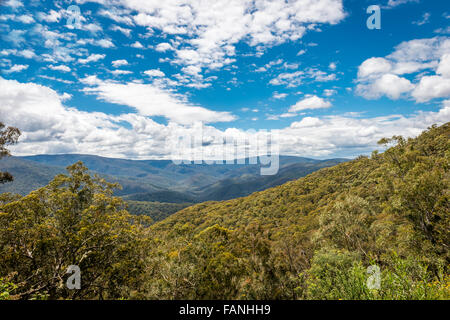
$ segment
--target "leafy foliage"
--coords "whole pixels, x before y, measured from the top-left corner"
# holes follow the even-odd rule
[[[136,215],[144,215],[150,217],[154,222],[158,222],[163,220],[169,216],[193,204],[190,203],[163,203],[159,202],[139,201],[133,201],[129,200],[131,201],[126,201],[127,205],[127,209],[131,214]]]
[[[148,280],[146,298],[196,298],[213,299],[220,298],[218,291],[225,292],[228,299],[449,299],[448,273],[449,257],[448,252],[450,223],[448,197],[449,176],[448,172],[450,124],[440,127],[433,127],[417,138],[407,140],[397,137],[380,142],[397,144],[382,154],[374,152],[371,158],[364,157],[315,172],[304,178],[243,198],[222,202],[208,202],[189,207],[153,226],[151,230],[160,243],[152,255],[152,275]],[[366,285],[367,277],[366,268],[377,264],[381,269],[382,286],[378,291],[369,290]],[[211,228],[228,230],[226,241],[203,243],[200,236]],[[220,270],[222,278],[216,279],[210,270]],[[226,288],[216,287],[217,283],[226,283]],[[216,260],[225,258],[223,264],[217,265]]]
[[[125,209],[124,201],[111,195],[115,186],[97,177],[92,178],[87,173],[87,169],[80,162],[68,167],[69,175],[59,175],[46,187],[39,189],[24,197],[2,194],[0,201],[0,274],[10,276],[17,287],[12,293],[19,298],[31,298],[37,294],[46,296],[51,299],[58,298],[117,298],[123,295],[123,285],[137,285],[139,273],[143,266],[142,256],[147,248],[148,240],[143,231],[148,221],[143,217],[133,217]],[[67,289],[65,285],[66,271],[69,265],[77,265],[82,269],[83,289],[72,291]]]
[[[220,202],[206,202],[188,207],[153,225],[144,215],[132,216],[126,210],[123,200],[113,196],[112,185],[97,177],[92,178],[81,163],[68,167],[69,176],[59,175],[47,186],[24,197],[5,194],[0,197],[0,276],[8,280],[1,283],[3,291],[11,298],[103,298],[160,299],[450,299],[449,244],[449,195],[450,123],[438,127],[433,127],[415,139],[394,138],[381,140],[380,144],[393,145],[383,153],[374,152],[371,157],[363,157],[328,168],[324,168],[298,180],[242,198]],[[65,269],[71,264],[80,264],[84,285],[80,291],[68,291],[64,286]],[[371,289],[366,285],[370,275],[367,268],[375,265],[380,268],[380,288]],[[146,213],[146,204],[131,202],[132,211]],[[157,205],[150,210],[159,210]]]
[[[0,121],[0,159],[6,156],[10,156],[10,153],[6,146],[16,144],[21,133],[19,129],[13,127],[9,127],[5,128],[5,125]],[[13,176],[8,172],[0,172],[0,184],[13,181]]]

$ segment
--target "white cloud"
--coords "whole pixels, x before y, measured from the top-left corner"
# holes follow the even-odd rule
[[[338,92],[334,89],[325,89],[324,91],[324,95],[328,97],[335,95]]]
[[[125,66],[129,64],[127,60],[123,59],[118,59],[120,60],[115,60],[110,63],[116,68],[120,67],[121,66]]]
[[[434,33],[441,34],[450,34],[450,26],[446,26],[448,27],[439,28],[435,30],[434,29]]]
[[[63,65],[56,65],[58,66],[53,65],[49,65],[48,67],[53,70],[56,70],[64,72],[69,72],[71,71],[70,67]]]
[[[113,148],[125,147],[132,139],[126,132],[114,123],[111,117],[101,113],[94,113],[82,112],[72,108],[65,107],[62,103],[68,95],[60,95],[50,88],[32,83],[20,83],[14,80],[6,80],[0,77],[0,102],[2,106],[0,110],[0,117],[9,124],[20,128],[23,132],[19,150],[23,153],[56,153],[76,151],[90,153],[104,152],[110,155]]]
[[[208,6],[201,2],[184,0],[176,1],[143,2],[131,0],[122,0],[121,3],[127,8],[138,12],[133,18],[136,24],[161,31],[165,34],[182,35],[180,49],[176,49],[176,58],[173,63],[185,65],[194,65],[201,68],[214,69],[220,68],[231,62],[230,58],[235,55],[235,45],[241,41],[247,41],[252,47],[265,46],[270,46],[290,41],[295,41],[302,37],[310,24],[335,24],[341,21],[345,16],[342,0],[297,0],[287,2],[283,0],[269,1],[234,0],[228,1],[218,1],[208,2]],[[173,49],[167,45],[157,46],[157,50],[164,51]]]
[[[282,93],[274,92],[273,97],[275,99],[283,99],[287,97],[289,95],[285,93]]]
[[[77,41],[78,46],[79,45],[84,45],[88,44],[104,48],[111,48],[115,47],[114,43],[111,40],[107,39],[99,39],[101,40],[95,39],[81,39]]]
[[[103,39],[99,40],[93,43],[103,48],[111,48],[116,46],[112,43],[112,41],[108,39]]]
[[[368,99],[375,99],[386,96],[393,100],[412,97],[417,102],[425,102],[433,99],[450,97],[450,82],[447,69],[449,64],[450,44],[450,38],[442,37],[436,37],[429,39],[419,39],[403,42],[396,47],[394,52],[384,58],[380,57],[374,57],[366,60],[359,66],[356,90],[356,93]],[[429,74],[434,71],[434,75]]]
[[[418,84],[412,93],[412,96],[419,102],[425,102],[435,98],[442,98],[450,96],[450,53],[445,53],[441,58],[436,70],[436,75],[430,76],[423,76]]]
[[[159,87],[153,84],[129,83],[123,84],[110,81],[94,81],[92,78],[91,82],[95,83],[95,86],[82,90],[86,93],[96,95],[98,99],[111,103],[128,106],[137,110],[140,115],[147,116],[163,116],[175,122],[185,124],[201,121],[206,123],[217,122],[226,122],[235,120],[235,117],[228,112],[217,112],[189,103],[185,97]]]
[[[293,72],[289,73],[280,73],[274,78],[269,81],[270,85],[284,85],[288,87],[297,87],[301,85],[306,80],[317,82],[326,82],[336,80],[336,74],[329,74],[316,68],[309,68]]]
[[[413,24],[415,24],[419,26],[423,25],[427,23],[429,23],[429,18],[430,20],[431,14],[429,13],[424,13],[421,18],[420,20],[414,21],[413,20]]]
[[[93,23],[90,23],[86,24],[82,24],[82,29],[90,32],[94,34],[95,34],[103,30],[103,29],[100,25]]]
[[[44,79],[45,79],[59,82],[67,84],[72,84],[75,82],[68,80],[54,77],[41,74],[37,76]]]
[[[16,17],[16,20],[21,22],[25,24],[30,24],[35,22],[34,18],[30,15],[21,15]]]
[[[336,74],[330,73],[332,74],[327,74],[326,72],[319,70],[315,68],[308,68],[307,70],[306,68],[306,73],[309,77],[310,78],[317,82],[326,82],[336,80]]]
[[[130,10],[128,10],[121,8],[115,7],[111,5],[109,5],[107,9],[102,9],[97,12],[102,16],[106,17],[118,23],[124,24],[129,26],[133,26],[134,25],[133,20],[130,16]],[[102,2],[102,3],[106,4],[107,1]]]
[[[89,86],[101,84],[102,81],[95,75],[91,75],[84,78],[79,79],[80,82]]]
[[[106,55],[104,54],[92,54],[87,57],[88,58],[83,59],[79,59],[78,61],[79,63],[84,64],[92,62],[96,62],[100,60],[105,58]]]
[[[442,124],[450,121],[450,100],[437,112],[421,112],[408,116],[395,115],[382,117],[370,118],[358,118],[342,116],[330,116],[318,118],[314,117],[305,117],[301,121],[292,123],[289,127],[277,131],[280,138],[280,148],[284,154],[316,156],[317,157],[342,157],[356,156],[360,154],[366,154],[378,148],[377,141],[384,137],[391,137],[395,135],[402,135],[408,137],[415,137],[432,124]]]
[[[161,43],[156,46],[155,50],[159,52],[165,52],[170,50],[174,50],[174,49],[171,44],[167,43]]]
[[[417,3],[420,1],[418,0],[388,0],[387,6],[385,8],[387,9],[394,8],[400,5],[410,3]]]
[[[145,47],[138,41],[137,41],[135,42],[132,44],[131,43],[131,47],[141,49]]]
[[[20,72],[24,70],[28,69],[28,67],[30,66],[26,65],[15,64],[10,68],[6,70],[3,71],[6,73],[11,73]]]
[[[39,12],[38,12],[36,16],[37,16],[38,20],[43,21],[47,21],[45,22],[52,23],[59,22],[62,17],[62,16],[61,12],[56,11],[52,9],[49,13]]]
[[[147,75],[147,76],[154,77],[163,77],[166,75],[163,72],[158,69],[151,69],[153,70],[148,70],[143,73]]]
[[[23,7],[23,3],[19,0],[8,0],[1,5],[3,5],[11,7],[14,9],[16,9],[20,7]]]
[[[439,76],[425,76],[421,78],[419,83],[412,93],[412,95],[416,100],[418,102],[425,102],[435,98],[441,98],[450,96],[450,78],[446,78]]]
[[[331,103],[329,101],[325,101],[324,99],[314,95],[307,95],[305,98],[299,101],[294,105],[290,107],[289,112],[292,113],[308,109],[322,109],[331,107]]]
[[[126,75],[131,74],[134,72],[127,70],[114,70],[109,72],[113,73],[112,74],[117,76],[118,75]]]
[[[279,116],[279,117],[283,118],[287,118],[299,116],[297,115],[299,114],[295,113],[287,112],[289,113],[284,113]]]
[[[20,45],[25,42],[24,34],[27,33],[23,30],[12,30],[7,34],[2,36],[5,40],[10,42],[14,44],[16,47]]]
[[[125,28],[115,25],[110,28],[113,31],[118,31],[125,35],[125,36],[130,37],[131,35],[132,30],[128,28]]]
[[[358,77],[362,78],[369,77],[374,75],[381,74],[389,72],[392,68],[391,63],[387,60],[383,58],[371,58],[366,60],[359,66],[358,71]]]
[[[375,99],[379,98],[384,95],[385,95],[391,99],[395,100],[399,99],[402,94],[409,92],[414,88],[414,85],[407,79],[398,76],[393,74],[384,74],[379,78],[377,78],[374,82],[369,85],[365,85],[361,84],[357,86],[357,93],[362,96],[368,99]]]
[[[201,133],[197,125],[182,125],[171,122],[166,125],[159,124],[141,114],[124,114],[114,116],[99,112],[83,112],[73,108],[66,107],[63,102],[70,97],[66,94],[59,94],[50,88],[32,83],[21,83],[14,80],[7,80],[0,77],[0,118],[7,124],[19,127],[23,133],[19,144],[11,148],[15,155],[39,154],[72,153],[95,154],[112,157],[137,159],[164,158],[169,159],[173,149],[170,138],[174,136],[203,136],[205,140],[210,142],[211,147],[223,151],[223,137],[241,137],[246,135],[259,134],[232,128],[222,131],[210,126],[203,126]],[[450,100],[445,100],[439,112],[421,112],[408,116],[396,115],[372,118],[359,118],[343,116],[306,117],[285,128],[271,131],[277,135],[281,154],[285,154],[324,158],[335,157],[350,157],[369,152],[377,148],[377,141],[383,137],[390,137],[394,135],[416,136],[432,124],[441,124],[450,121]],[[125,85],[124,87],[112,87],[109,89],[131,90],[129,96],[142,90]],[[93,76],[88,81],[102,86],[107,85]],[[182,103],[179,99],[174,98],[175,104]],[[128,123],[127,127],[121,126],[119,122]],[[210,139],[217,136],[216,140]]]
[[[440,62],[436,71],[436,73],[441,75],[447,78],[450,78],[450,53],[446,54],[444,54],[441,58]]]
[[[269,81],[270,84],[275,85],[285,85],[288,87],[296,87],[301,85],[305,77],[305,73],[302,71],[295,71],[297,72],[289,73],[282,73],[280,74],[275,78]]]
[[[0,55],[8,56],[11,55],[23,57],[29,59],[31,59],[36,57],[36,55],[34,52],[34,51],[27,49],[22,50],[12,49],[4,49],[0,51]]]

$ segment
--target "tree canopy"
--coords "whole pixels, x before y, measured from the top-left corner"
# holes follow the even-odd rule
[[[206,202],[186,208],[154,224],[144,215],[130,215],[122,198],[113,197],[113,188],[118,187],[90,173],[81,162],[68,166],[68,175],[59,175],[48,185],[25,196],[6,194],[0,195],[0,299],[28,298],[74,299],[227,299],[450,299],[449,251],[450,235],[449,169],[450,157],[450,122],[440,127],[434,126],[415,139],[396,137],[381,140],[379,144],[391,146],[384,152],[359,157],[355,160],[320,170],[298,180],[242,198],[219,202]],[[67,267],[76,264],[81,270],[82,285],[80,290],[69,290],[65,285]],[[368,285],[376,271],[380,285],[377,289]]]
[[[17,143],[19,138],[21,134],[20,130],[14,127],[7,127],[0,121],[0,159],[6,156],[10,156],[10,151],[6,148],[9,146]],[[13,177],[10,173],[6,172],[0,172],[0,184],[13,181]]]

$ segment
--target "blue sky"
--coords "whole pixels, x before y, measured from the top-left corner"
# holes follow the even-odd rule
[[[24,133],[20,143],[12,150],[17,154],[66,153],[82,153],[138,159],[169,157],[171,152],[168,139],[174,131],[184,135],[202,135],[219,147],[224,136],[250,135],[267,129],[279,135],[280,153],[320,158],[351,157],[372,151],[381,137],[397,134],[414,136],[432,124],[450,121],[450,6],[443,0],[394,0],[372,1],[341,0],[203,1],[176,0],[168,1],[106,0],[38,1],[2,0],[0,7],[0,121],[20,127]],[[381,30],[369,30],[366,25],[369,5],[379,5],[381,9]],[[79,16],[70,10],[75,4],[80,10]],[[198,124],[203,124],[201,133]]]

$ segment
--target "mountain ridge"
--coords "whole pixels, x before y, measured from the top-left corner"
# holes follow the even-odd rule
[[[151,235],[158,240],[158,246],[150,255],[159,257],[149,267],[148,287],[153,289],[148,294],[149,298],[184,299],[408,299],[446,299],[450,298],[449,254],[450,232],[449,170],[450,150],[450,122],[440,127],[434,126],[414,139],[392,138],[379,141],[385,145],[396,144],[382,153],[374,151],[370,157],[361,156],[356,159],[316,171],[302,178],[240,198],[223,201],[210,201],[188,207],[153,225]],[[368,268],[377,266],[382,284],[379,290],[372,290],[366,285]],[[162,290],[160,275],[166,279]]]
[[[92,172],[100,175],[111,182],[116,182],[122,185],[123,189],[117,191],[116,195],[123,196],[130,200],[181,203],[191,203],[212,200],[224,200],[234,197],[244,196],[267,187],[274,183],[279,184],[306,174],[322,167],[337,164],[345,159],[319,160],[297,157],[281,156],[279,175],[263,177],[259,175],[260,165],[251,165],[239,164],[229,165],[185,164],[177,165],[169,160],[130,160],[78,154],[65,154],[61,155],[43,155],[5,158],[0,161],[0,165],[4,170],[9,171],[16,177],[15,182],[0,187],[0,192],[11,192],[25,194],[49,182],[54,175],[65,172],[65,167],[81,160]]]

